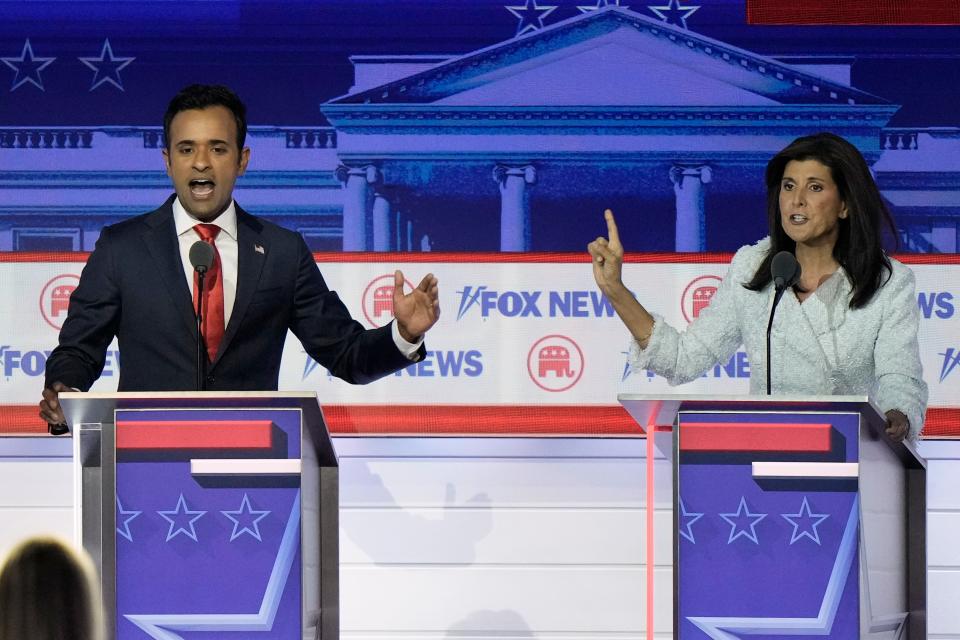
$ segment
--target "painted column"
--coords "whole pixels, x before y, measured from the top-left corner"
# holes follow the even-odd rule
[[[499,185],[501,196],[501,231],[500,250],[516,252],[529,251],[531,247],[531,227],[528,185],[533,185],[536,181],[536,170],[533,165],[513,166],[498,164],[493,171],[493,178]]]
[[[343,228],[343,251],[364,251],[368,249],[366,234],[366,228],[368,213],[367,206],[369,195],[369,186],[377,181],[379,174],[378,169],[373,165],[354,166],[340,165],[336,171],[336,176],[344,185]]]
[[[390,251],[394,249],[392,245],[393,234],[392,229],[392,220],[391,203],[386,192],[386,188],[382,185],[379,185],[374,194],[372,214],[373,220],[373,251]]]
[[[669,175],[674,187],[676,203],[676,221],[675,250],[679,252],[693,252],[702,251],[706,249],[704,200],[705,192],[704,186],[712,181],[712,169],[706,165],[674,165],[670,170]]]

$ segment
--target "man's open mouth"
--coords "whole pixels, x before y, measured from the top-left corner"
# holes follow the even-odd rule
[[[188,182],[192,196],[202,198],[210,195],[213,193],[215,185],[213,181],[205,179],[195,179]]]

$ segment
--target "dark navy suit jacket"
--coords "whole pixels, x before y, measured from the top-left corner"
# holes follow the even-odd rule
[[[58,381],[85,392],[103,371],[106,350],[114,336],[118,337],[120,356],[119,391],[196,390],[197,329],[191,294],[185,278],[174,225],[171,198],[157,210],[104,228],[70,301],[68,316],[61,330],[59,344],[46,363],[46,386]],[[352,383],[366,383],[409,365],[411,361],[396,348],[389,326],[368,330],[353,319],[335,292],[329,291],[302,236],[246,213],[238,207],[238,268],[235,304],[215,361],[208,364],[207,390],[276,390],[283,345],[289,328],[313,358],[337,376]]]

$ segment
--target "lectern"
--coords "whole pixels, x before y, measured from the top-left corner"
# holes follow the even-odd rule
[[[215,636],[279,638],[338,639],[338,462],[314,393],[246,392],[168,393],[63,393],[60,398],[73,434],[76,530],[99,569],[111,637],[173,639],[204,631]]]
[[[655,446],[671,461],[673,489],[673,627],[675,639],[808,636],[834,638],[926,638],[925,607],[925,465],[910,443],[894,443],[883,432],[885,419],[867,397],[671,396],[622,395],[619,400],[648,435],[648,446]]]

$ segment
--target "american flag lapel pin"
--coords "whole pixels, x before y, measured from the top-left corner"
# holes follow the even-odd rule
[[[254,246],[254,250],[258,253],[262,255],[265,255],[265,251],[263,246],[259,244],[255,244]]]

